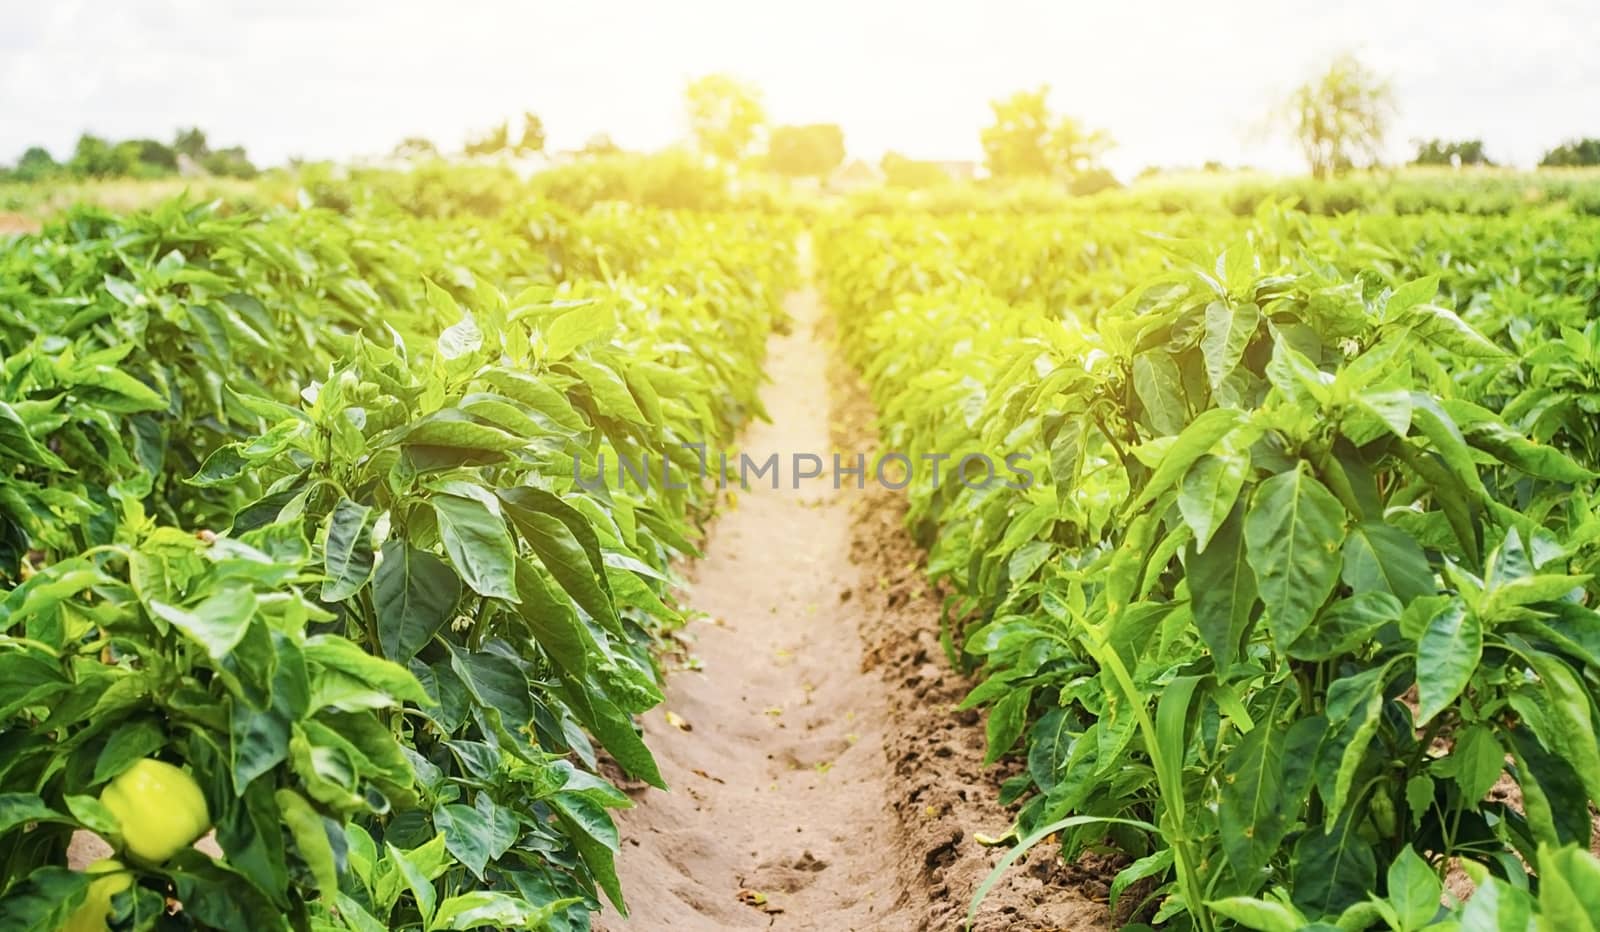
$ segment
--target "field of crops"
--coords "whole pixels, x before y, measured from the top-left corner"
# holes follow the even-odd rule
[[[418,220],[404,213],[307,210],[255,219],[177,202],[129,217],[75,210],[0,250],[0,353],[4,366],[0,557],[6,590],[0,674],[4,727],[0,806],[7,929],[58,929],[90,882],[64,865],[74,830],[94,831],[120,850],[151,830],[113,817],[102,788],[137,761],[153,757],[184,767],[198,785],[222,860],[188,849],[198,831],[132,861],[148,879],[118,908],[132,928],[148,928],[175,897],[185,921],[209,928],[582,928],[599,891],[621,904],[612,861],[618,838],[607,811],[625,799],[595,771],[601,749],[632,777],[660,781],[628,718],[660,700],[649,635],[677,615],[662,599],[671,558],[691,552],[704,490],[592,493],[575,483],[573,464],[618,451],[692,457],[681,442],[724,441],[760,407],[755,395],[766,334],[793,263],[784,221],[613,210],[577,217],[539,206],[484,222]],[[154,810],[168,797],[153,792],[136,806]]]
[[[1002,791],[1018,803],[1019,850],[1056,835],[1066,858],[1109,841],[1129,859],[1109,888],[1129,916],[1187,927],[1411,929],[1435,923],[1447,868],[1480,885],[1458,922],[1475,928],[1593,928],[1600,863],[1588,857],[1591,802],[1600,798],[1594,686],[1600,673],[1600,616],[1591,607],[1600,528],[1595,509],[1600,222],[1571,213],[1534,211],[1490,219],[1442,214],[1321,220],[1267,203],[1250,218],[1109,214],[1074,217],[881,218],[829,228],[822,261],[847,352],[870,380],[889,447],[950,453],[1048,450],[1045,480],[1024,491],[949,483],[912,489],[911,517],[968,625],[945,633],[948,656],[980,674],[966,704],[986,707],[990,759],[1017,750],[1027,765]]]
[[[956,833],[985,869],[964,881],[858,826],[816,825],[882,872],[862,882],[961,900],[949,921],[786,914],[750,881],[729,881],[750,924],[694,928],[951,928],[986,919],[984,900],[1024,860],[1090,861],[1102,924],[1198,929],[1600,929],[1600,862],[1590,854],[1600,766],[1600,223],[1589,188],[1548,200],[1416,185],[1369,211],[1302,210],[1266,191],[1191,204],[1126,196],[1035,210],[992,195],[954,206],[875,196],[841,204],[718,201],[716,210],[672,209],[542,192],[468,172],[305,183],[296,207],[164,201],[145,210],[68,209],[0,247],[0,929],[587,929],[627,914],[618,861],[642,855],[614,810],[651,806],[667,782],[639,716],[666,700],[673,752],[692,755],[717,727],[677,716],[661,658],[705,627],[685,568],[718,538],[712,516],[746,506],[704,474],[704,451],[728,450],[760,418],[776,339],[827,340],[868,386],[880,453],[1028,459],[1031,483],[967,482],[962,468],[905,486],[906,523],[945,609],[923,619],[968,693],[950,726],[979,709],[989,796],[1010,823]],[[830,320],[800,334],[781,301],[811,273]],[[661,464],[661,482],[585,482],[621,462]],[[762,677],[758,644],[747,669],[709,668],[696,678],[736,684]],[[822,607],[841,616],[877,592],[854,582]],[[758,547],[782,560],[782,526]],[[82,868],[99,842],[117,858]],[[825,779],[831,761],[790,768]]]

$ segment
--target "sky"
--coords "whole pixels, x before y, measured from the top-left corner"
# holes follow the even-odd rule
[[[574,147],[602,131],[627,148],[658,148],[686,136],[681,91],[692,76],[728,72],[759,86],[773,123],[838,122],[853,155],[875,160],[888,149],[921,158],[981,159],[978,137],[993,98],[1047,82],[1054,106],[1117,140],[1106,162],[1125,177],[1148,165],[1246,164],[1282,172],[1304,169],[1291,141],[1270,130],[1267,116],[1290,89],[1346,50],[1394,82],[1399,109],[1390,137],[1392,157],[1403,158],[1417,138],[1483,138],[1496,161],[1532,166],[1544,150],[1569,137],[1600,134],[1600,26],[1591,0],[1528,0],[1490,5],[1471,0],[1053,0],[883,2],[879,0],[523,0],[368,0],[0,0],[0,163],[39,143],[64,158],[80,132],[169,139],[178,126],[200,125],[215,145],[244,144],[258,162],[384,154],[403,137],[422,134],[453,150],[469,135],[529,109],[542,116],[554,148]]]

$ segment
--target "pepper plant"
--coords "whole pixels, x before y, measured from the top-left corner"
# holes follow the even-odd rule
[[[982,665],[969,705],[988,705],[991,760],[1027,737],[1027,772],[1007,784],[1003,799],[1023,801],[1016,828],[1022,849],[1058,832],[1066,856],[1109,841],[1132,857],[1111,892],[1145,891],[1135,911],[1158,922],[1212,928],[1233,916],[1216,906],[1279,888],[1306,921],[1331,921],[1385,890],[1391,866],[1424,850],[1434,875],[1456,857],[1516,885],[1540,849],[1586,839],[1595,763],[1593,665],[1591,470],[1458,394],[1511,358],[1435,300],[1434,277],[1375,290],[1302,260],[1306,231],[1293,216],[1267,212],[1219,257],[1210,244],[1164,241],[1168,267],[1093,316],[1052,319],[1047,306],[1007,304],[971,282],[915,292],[920,247],[909,237],[868,260],[857,231],[823,248],[840,261],[831,290],[845,306],[845,343],[869,374],[892,449],[1049,452],[1046,480],[1029,489],[930,486],[912,491],[912,520],[932,546],[930,569],[955,583],[955,610],[977,616],[951,654]],[[1515,808],[1488,793],[1502,778],[1515,782],[1525,803]],[[1030,266],[1025,256],[982,269],[989,282]],[[943,361],[931,372],[916,357]]]

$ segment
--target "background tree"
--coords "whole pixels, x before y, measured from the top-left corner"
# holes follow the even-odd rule
[[[1337,57],[1326,72],[1295,89],[1284,105],[1284,116],[1315,177],[1324,178],[1357,165],[1358,160],[1373,164],[1377,162],[1394,108],[1394,93],[1390,82],[1369,70],[1349,53]]]
[[[1038,89],[1019,91],[1004,99],[990,102],[995,122],[979,131],[990,174],[996,177],[1019,177],[1082,173],[1095,168],[1099,158],[1111,144],[1109,137],[1101,131],[1088,129],[1071,117],[1054,114],[1049,105],[1050,86],[1042,84]]]
[[[69,172],[75,176],[87,178],[109,178],[129,174],[133,163],[132,153],[125,151],[119,153],[114,145],[106,139],[89,133],[82,133],[76,143],[73,154],[67,164]]]
[[[172,146],[155,139],[137,138],[117,141],[86,132],[80,135],[68,160],[58,164],[46,149],[35,146],[25,152],[10,177],[22,181],[42,180],[59,174],[80,178],[155,178],[169,176],[180,171],[182,161],[186,159],[211,174],[247,178],[258,173],[241,146],[213,151],[200,129],[191,129],[178,132]]]
[[[39,146],[33,146],[26,150],[18,161],[12,175],[16,180],[26,182],[43,180],[59,173],[61,168],[47,149]]]
[[[117,149],[123,153],[122,159],[133,161],[133,174],[144,177],[157,177],[173,174],[178,171],[178,154],[174,148],[154,139],[132,139],[118,144]]]
[[[522,132],[515,151],[520,154],[540,153],[545,150],[547,141],[545,128],[541,118],[536,114],[524,111]]]
[[[492,154],[504,151],[509,148],[509,139],[510,131],[508,122],[502,122],[485,133],[467,141],[465,148],[465,153],[470,156]]]
[[[178,131],[175,137],[173,148],[177,153],[198,161],[210,151],[206,134],[198,126]]]
[[[259,171],[249,159],[244,148],[237,146],[216,149],[212,148],[205,133],[198,126],[178,131],[171,148],[174,153],[174,166],[178,164],[180,156],[188,158],[209,174],[217,176],[248,178],[254,177]]]
[[[247,156],[245,149],[241,145],[208,151],[199,162],[207,173],[220,177],[251,178],[258,174],[258,170]]]
[[[395,158],[406,159],[412,159],[436,157],[439,153],[436,145],[426,138],[418,136],[412,136],[405,138],[393,148],[392,154]]]
[[[844,160],[846,153],[843,130],[836,124],[811,124],[773,127],[768,142],[768,164],[773,171],[795,177],[825,176],[835,170]]]
[[[1444,141],[1439,138],[1417,142],[1418,150],[1412,164],[1429,166],[1477,165],[1490,166],[1494,164],[1486,155],[1483,140]]]
[[[696,79],[687,86],[685,94],[686,109],[691,132],[699,149],[725,162],[735,162],[749,154],[767,120],[758,89],[727,75],[713,74]]]
[[[1540,167],[1571,167],[1600,165],[1600,138],[1571,139],[1545,153],[1540,162]]]

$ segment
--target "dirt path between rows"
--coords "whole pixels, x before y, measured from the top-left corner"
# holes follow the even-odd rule
[[[777,452],[782,470],[780,489],[764,479],[737,493],[712,530],[705,557],[692,568],[688,604],[708,616],[689,628],[701,670],[676,673],[669,679],[665,704],[645,717],[645,735],[672,793],[641,792],[637,809],[621,813],[620,874],[632,915],[626,925],[609,916],[607,928],[653,930],[781,929],[825,930],[914,928],[915,922],[892,918],[908,904],[907,885],[894,868],[900,860],[889,846],[898,835],[885,774],[883,732],[888,710],[882,683],[862,671],[862,652],[848,598],[863,582],[851,558],[850,490],[835,491],[829,479],[791,483],[792,455],[814,453],[831,462],[827,350],[814,333],[822,314],[813,292],[799,292],[787,301],[793,327],[769,345],[769,387],[762,398],[772,421],[751,426],[741,446],[757,463]]]
[[[778,452],[784,470],[780,489],[763,480],[735,496],[711,529],[704,558],[688,570],[687,604],[705,615],[685,629],[699,668],[670,674],[664,704],[644,717],[644,731],[671,792],[624,785],[638,805],[617,815],[622,839],[619,869],[631,916],[601,915],[596,925],[607,932],[638,930],[911,930],[960,928],[970,894],[1003,850],[978,846],[973,833],[1003,834],[1011,817],[995,803],[997,773],[982,769],[983,729],[976,713],[954,714],[953,706],[970,686],[937,655],[938,601],[922,581],[919,553],[900,528],[899,494],[823,478],[792,486],[789,466],[794,453],[817,453],[831,466],[834,450],[871,452],[871,414],[860,386],[829,354],[826,317],[813,290],[790,295],[791,332],[771,338],[764,401],[772,420],[751,426],[740,447],[758,461]],[[1104,928],[1104,906],[1085,897],[1078,878],[1064,877],[1043,847],[1018,864],[985,905],[978,930]]]

